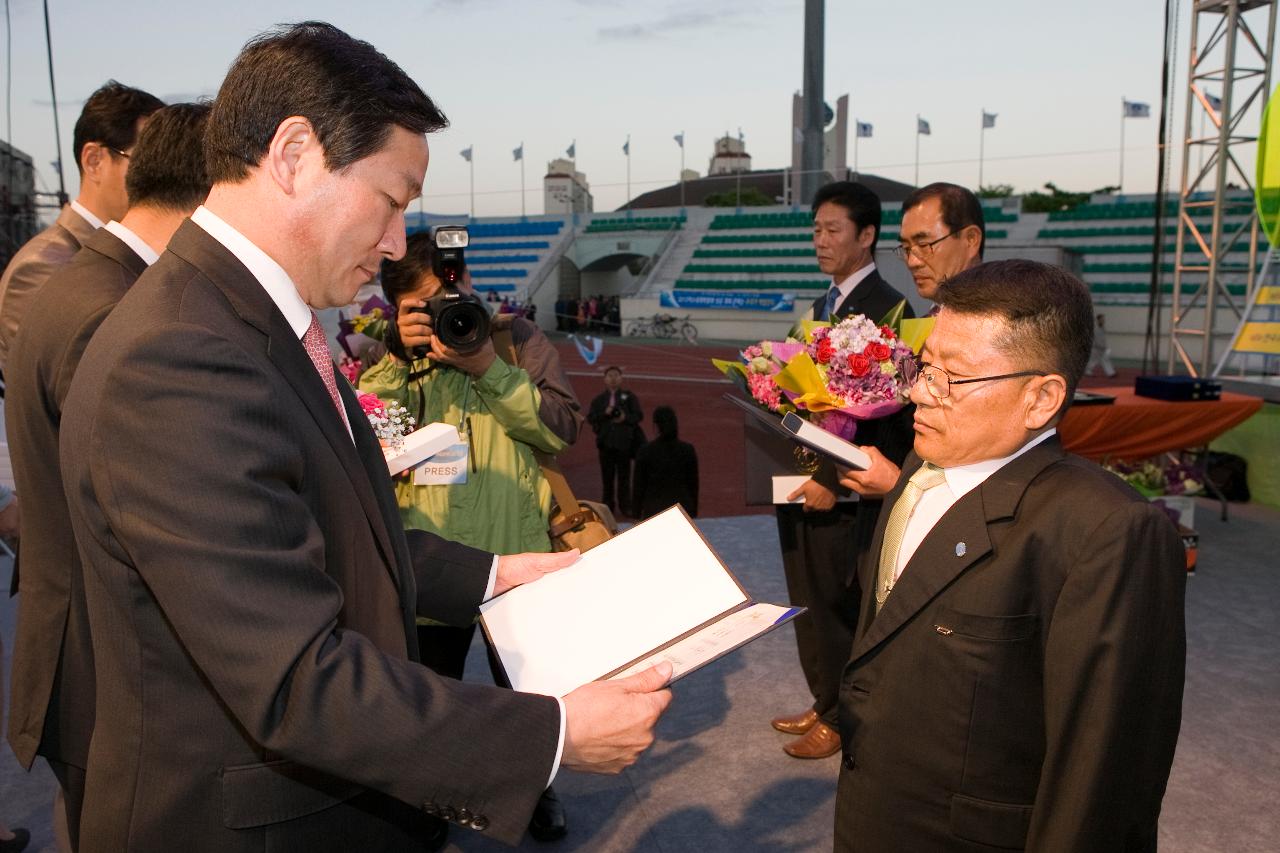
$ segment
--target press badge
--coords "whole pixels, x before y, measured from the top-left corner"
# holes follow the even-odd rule
[[[464,440],[451,445],[430,457],[414,470],[413,484],[416,486],[465,484],[467,480],[469,457],[469,444]]]

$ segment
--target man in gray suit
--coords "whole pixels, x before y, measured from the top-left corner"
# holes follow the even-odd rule
[[[68,263],[88,237],[107,222],[124,216],[128,203],[125,181],[131,154],[139,131],[149,116],[164,104],[148,93],[112,80],[94,92],[86,102],[74,128],[73,147],[81,183],[79,196],[63,208],[56,221],[27,242],[14,256],[0,278],[0,371],[5,368],[19,328],[33,298],[54,271]]]
[[[446,125],[443,114],[410,77],[377,50],[324,23],[309,22],[266,34],[247,44],[221,85],[204,137],[211,193],[101,325],[85,352],[65,403],[60,436],[63,482],[84,570],[98,693],[80,836],[82,853],[414,851],[443,843],[430,817],[512,844],[523,836],[536,803],[560,768],[618,773],[652,742],[656,720],[670,700],[668,664],[625,679],[583,685],[560,699],[443,679],[419,663],[415,615],[461,626],[474,620],[480,600],[573,562],[576,553],[495,556],[418,531],[403,531],[383,454],[351,388],[336,373],[315,309],[347,305],[385,260],[405,253],[405,212],[421,190],[429,155],[426,134]]]
[[[26,508],[22,533],[23,553],[8,738],[20,763],[29,770],[37,753],[48,760],[65,796],[68,837],[73,850],[78,844],[78,827],[95,705],[94,669],[82,573],[60,474],[59,432],[63,404],[85,348],[99,326],[143,271],[155,262],[182,221],[203,201],[209,190],[201,143],[210,107],[202,104],[177,104],[155,112],[140,135],[126,180],[130,203],[128,214],[91,234],[75,259],[52,275],[33,302],[8,360],[6,422],[15,477]]]

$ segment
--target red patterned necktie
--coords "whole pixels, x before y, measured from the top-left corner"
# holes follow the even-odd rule
[[[332,357],[327,342],[326,336],[317,316],[313,310],[311,314],[311,322],[302,339],[303,346],[325,385],[343,423],[347,424],[346,413],[337,386]]]

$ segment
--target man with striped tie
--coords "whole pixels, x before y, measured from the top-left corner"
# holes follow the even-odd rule
[[[783,747],[794,758],[826,758],[840,749],[836,731],[839,675],[848,654],[857,612],[858,589],[851,584],[859,553],[868,545],[878,511],[878,500],[837,502],[837,493],[850,494],[837,485],[837,474],[832,463],[822,463],[786,498],[790,501],[804,500],[802,505],[781,505],[775,510],[790,601],[809,610],[796,620],[797,648],[813,702],[800,713],[776,718],[771,723],[776,730],[801,736]],[[878,322],[905,299],[878,274],[873,256],[882,218],[879,198],[863,184],[845,181],[829,183],[818,190],[813,203],[815,252],[821,271],[832,278],[828,292],[813,303],[812,318],[834,322],[860,313]],[[911,444],[910,412],[859,425],[858,442],[879,447],[883,457],[900,464]]]
[[[888,494],[870,547],[857,573],[864,593],[852,650],[840,687],[840,727],[844,754],[838,787],[835,844],[837,851],[975,851],[988,850],[1155,851],[1159,811],[1179,730],[1185,659],[1185,557],[1177,532],[1162,512],[1100,466],[1065,452],[1055,431],[1089,359],[1094,315],[1087,286],[1059,267],[1011,259],[961,272],[939,288],[937,322],[922,351],[920,376],[913,389],[915,441],[898,486]]]

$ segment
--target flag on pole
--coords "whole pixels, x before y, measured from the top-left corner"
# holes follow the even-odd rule
[[[917,133],[920,135],[931,135],[931,130],[929,122],[927,120],[917,117]]]
[[[521,161],[523,158],[523,141],[518,148],[513,149],[513,161]]]
[[[566,150],[566,154],[571,160],[576,158],[576,138]]]
[[[468,162],[472,162],[473,146],[469,146],[459,152],[462,157]]]
[[[983,129],[995,128],[997,114],[988,113],[983,109],[982,116],[982,125]]]
[[[684,133],[683,131],[673,136],[673,138],[676,143],[680,148],[684,148]]]
[[[872,138],[873,134],[873,126],[871,123],[863,122],[855,120],[856,128],[856,138]]]
[[[625,155],[629,156],[629,136],[627,140],[622,148]]]
[[[1210,107],[1216,112],[1220,112],[1222,108],[1223,104],[1221,99],[1211,93],[1205,92],[1205,98]]]
[[[1131,102],[1127,100],[1122,100],[1123,106],[1123,118],[1150,118],[1150,105],[1146,103],[1136,102]]]

